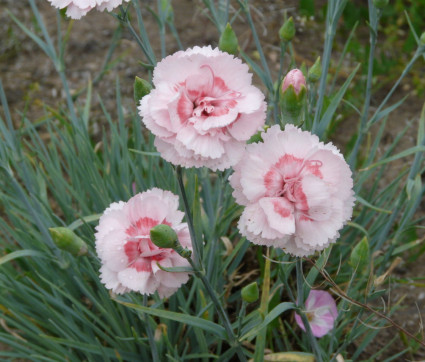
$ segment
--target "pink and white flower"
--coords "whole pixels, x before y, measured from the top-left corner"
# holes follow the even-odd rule
[[[336,303],[333,298],[328,292],[319,290],[311,290],[308,297],[305,302],[305,313],[310,325],[313,335],[318,338],[322,337],[328,333],[334,328],[334,324],[338,314]],[[295,313],[295,318],[297,325],[304,331],[306,331],[304,324],[301,318],[302,317]]]
[[[161,298],[168,297],[176,291],[180,286],[188,281],[189,277],[188,273],[180,272],[167,272],[160,269],[158,263],[162,266],[168,268],[172,267],[189,266],[189,262],[172,249],[157,247],[150,239],[150,229],[159,224],[167,224],[176,231],[180,244],[184,247],[192,249],[187,223],[182,223],[184,213],[178,210],[179,202],[178,195],[154,187],[153,189],[137,194],[127,202],[122,201],[113,203],[107,208],[102,216],[96,229],[96,250],[102,264],[101,271],[101,280],[107,288],[116,293],[123,293],[134,291],[149,295],[157,291]]]
[[[352,172],[338,149],[330,143],[324,144],[319,141],[318,137],[288,124],[282,132],[277,124],[261,135],[265,143],[255,143],[248,145],[243,159],[234,167],[235,171],[229,180],[234,190],[233,195],[238,203],[245,206],[238,224],[241,234],[245,236],[252,242],[257,244],[278,247],[296,256],[305,256],[324,249],[338,238],[338,232],[351,217],[354,203]]]
[[[95,8],[100,11],[106,10],[111,11],[115,8],[123,3],[123,1],[130,1],[128,0],[48,0],[53,6],[60,9],[67,8],[66,15],[73,19],[79,19],[87,14],[91,10]]]
[[[176,165],[187,167],[208,167],[214,170],[223,170],[236,164],[242,157],[246,141],[259,130],[264,123],[266,106],[262,92],[251,84],[252,74],[248,73],[248,66],[230,54],[209,47],[197,47],[179,52],[167,57],[157,64],[153,74],[153,82],[155,89],[148,95],[142,98],[139,108],[139,112],[146,127],[156,136],[155,145],[164,159]]]

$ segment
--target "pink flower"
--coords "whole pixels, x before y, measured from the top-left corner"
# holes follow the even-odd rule
[[[282,93],[291,85],[293,86],[296,94],[298,95],[300,91],[303,86],[305,87],[306,85],[306,81],[304,76],[301,70],[297,69],[292,69],[294,70],[289,71],[285,77],[282,83]]]
[[[229,54],[209,47],[197,47],[176,53],[162,60],[154,69],[153,82],[155,89],[148,95],[142,98],[139,110],[145,126],[156,136],[155,145],[164,159],[176,165],[187,167],[208,167],[214,170],[223,170],[232,166],[242,157],[246,141],[264,124],[266,106],[262,92],[251,84],[252,75],[248,71],[248,67],[238,59]]]
[[[333,298],[328,292],[319,290],[311,290],[308,297],[305,302],[305,313],[309,322],[313,335],[319,338],[325,335],[334,328],[334,323],[338,315],[336,304]],[[304,331],[306,330],[301,318],[298,314],[295,314],[295,320],[299,327]]]
[[[67,8],[66,15],[73,19],[79,19],[87,14],[91,10],[96,7],[98,11],[102,11],[106,10],[111,11],[118,6],[122,4],[123,1],[130,1],[128,0],[48,0],[53,6],[60,9]]]
[[[329,143],[325,145],[319,141],[318,137],[288,124],[283,132],[277,125],[270,128],[266,133],[262,133],[263,143],[255,143],[248,145],[243,159],[234,167],[235,171],[229,180],[234,190],[233,195],[238,203],[245,206],[238,224],[241,234],[247,237],[252,243],[282,248],[287,252],[297,256],[309,255],[318,250],[322,250],[339,237],[338,232],[351,217],[354,200],[352,188],[353,184],[350,168],[336,147]]]
[[[161,298],[168,297],[176,291],[182,284],[187,282],[189,277],[187,273],[181,273],[167,272],[160,269],[157,263],[164,267],[189,266],[189,263],[172,249],[156,247],[150,239],[150,229],[159,224],[167,224],[175,230],[182,246],[191,249],[191,243],[187,224],[181,222],[185,213],[178,210],[179,201],[178,197],[169,191],[153,188],[153,189],[137,194],[127,202],[120,201],[112,204],[107,208],[102,216],[96,229],[96,250],[101,261],[101,280],[107,288],[116,293],[123,293],[134,291],[149,295],[157,291]]]

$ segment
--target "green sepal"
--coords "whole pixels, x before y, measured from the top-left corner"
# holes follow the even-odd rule
[[[259,296],[259,290],[257,282],[253,282],[242,288],[241,293],[242,298],[245,302],[250,303],[252,303],[258,300]]]
[[[228,53],[233,55],[237,55],[239,51],[238,39],[237,39],[236,35],[231,26],[228,22],[227,24],[219,39],[219,48],[220,50]]]
[[[369,244],[367,238],[363,237],[361,241],[355,246],[351,253],[349,263],[352,268],[357,269],[358,272],[362,273],[366,268],[366,271],[370,262],[370,255]]]
[[[309,82],[313,83],[317,82],[320,78],[322,73],[321,60],[320,55],[316,60],[312,67],[309,70],[307,75],[307,79]]]
[[[86,243],[71,230],[65,227],[56,227],[54,228],[49,228],[49,231],[52,238],[57,247],[70,253],[75,256],[79,256],[86,255],[88,250]]]
[[[288,42],[292,40],[294,38],[296,30],[295,29],[295,25],[292,17],[290,17],[290,18],[286,20],[279,30],[279,36],[282,41]]]
[[[151,228],[150,233],[150,238],[153,243],[157,246],[161,248],[175,248],[178,243],[178,237],[175,231],[169,225],[163,224],[159,224]]]
[[[141,99],[148,94],[149,94],[152,88],[151,84],[145,80],[136,76],[135,78],[134,85],[134,99],[137,105],[138,104],[139,104]]]
[[[289,86],[284,92],[280,91],[280,106],[282,113],[283,119],[285,123],[289,123],[298,124],[302,122],[304,117],[304,111],[306,99],[306,95],[307,91],[305,86],[301,86],[301,89],[297,95],[293,85],[289,85]]]

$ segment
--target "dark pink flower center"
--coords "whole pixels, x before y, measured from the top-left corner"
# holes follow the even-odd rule
[[[281,196],[293,204],[295,211],[299,213],[301,218],[309,220],[309,208],[307,198],[303,190],[302,183],[303,177],[308,174],[311,174],[322,179],[323,177],[320,171],[323,162],[316,160],[305,160],[286,153],[266,174],[264,178],[264,182],[266,189],[266,196],[271,197]]]
[[[124,251],[128,260],[128,267],[135,268],[138,272],[143,271],[152,272],[151,261],[160,261],[173,250],[160,248],[151,242],[149,233],[151,228],[159,224],[159,222],[148,217],[144,217],[139,219],[126,230],[127,237],[127,241],[124,246]],[[170,225],[165,219],[162,223],[165,224]]]
[[[198,117],[221,116],[227,114],[231,108],[234,108],[237,104],[237,99],[241,96],[240,92],[233,91],[228,88],[222,78],[216,76],[209,65],[202,65],[201,70],[198,89],[193,89],[193,84],[186,82],[187,92],[193,104],[193,109],[192,116]]]

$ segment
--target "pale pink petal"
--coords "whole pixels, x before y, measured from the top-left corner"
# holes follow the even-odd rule
[[[278,197],[271,198],[271,197],[259,199],[259,205],[263,210],[267,218],[268,224],[270,227],[278,231],[284,235],[289,235],[295,233],[295,219],[293,214],[294,206],[287,199]]]
[[[241,141],[245,141],[249,140],[252,136],[260,130],[264,123],[265,114],[266,108],[266,104],[263,102],[259,110],[248,114],[242,112],[237,119],[228,127],[228,131],[236,140]]]

